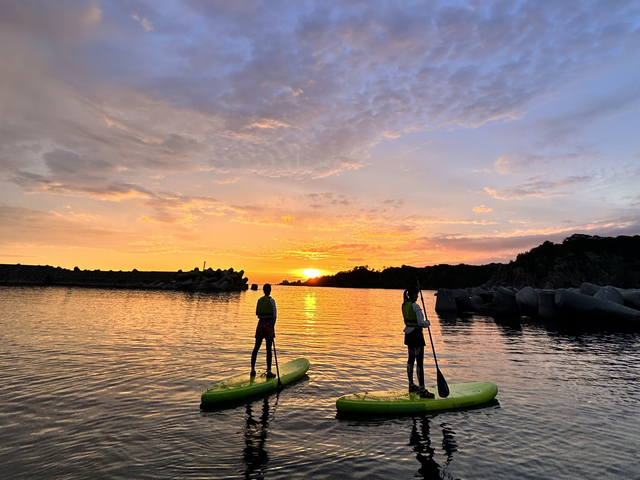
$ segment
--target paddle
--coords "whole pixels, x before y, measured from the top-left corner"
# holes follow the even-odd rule
[[[278,363],[277,354],[275,343],[275,339],[272,339],[272,345],[273,347],[275,360],[277,373],[278,381],[277,387],[280,391],[283,387],[283,385],[280,378]]]
[[[430,338],[434,359],[437,371],[437,383],[438,393],[440,397],[444,398],[448,397],[449,393],[449,388],[447,383],[445,379],[438,366],[434,345],[430,329],[431,328],[427,326]],[[426,319],[426,310],[424,301],[419,281],[417,277],[417,285],[419,290],[424,312]]]

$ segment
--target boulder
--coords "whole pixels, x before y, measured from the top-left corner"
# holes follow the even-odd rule
[[[538,292],[538,316],[545,318],[554,318],[559,316],[559,310],[555,302],[556,291],[549,289],[545,289]]]
[[[515,315],[519,314],[521,310],[516,298],[516,295],[511,288],[499,287],[495,293],[491,305],[493,314],[498,315]]]
[[[457,308],[455,298],[452,290],[440,288],[437,292],[435,311],[444,313],[451,312],[457,312]]]
[[[583,282],[580,286],[580,293],[591,296],[594,296],[601,288],[600,286],[592,284],[587,282]]]
[[[469,298],[469,302],[470,301],[473,307],[472,311],[480,313],[490,313],[491,307],[490,303],[485,302],[483,298],[479,295],[474,295]]]
[[[607,327],[611,322],[616,323],[632,324],[634,326],[640,326],[640,311],[606,300],[575,292],[565,289],[556,291],[555,302],[562,313],[571,316],[590,321],[602,322]]]
[[[624,299],[622,293],[617,289],[611,286],[601,287],[598,292],[592,297],[610,301],[616,303],[620,305],[624,305]]]
[[[487,289],[483,287],[475,287],[471,289],[471,296],[475,295],[480,296],[481,296],[488,293]]]
[[[455,289],[453,292],[457,310],[459,312],[475,312],[476,310],[473,304],[470,300],[470,298],[466,291],[461,289]]]
[[[633,308],[640,311],[640,290],[634,289],[632,290],[625,290],[621,291],[624,301],[624,305],[628,307]]]
[[[529,315],[537,315],[539,310],[538,305],[538,293],[533,287],[527,286],[517,292],[515,296],[518,303],[521,309],[522,313]]]

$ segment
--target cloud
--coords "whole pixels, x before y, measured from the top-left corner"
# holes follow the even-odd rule
[[[488,213],[492,211],[492,208],[486,207],[485,205],[481,205],[473,208],[472,210],[477,213]]]
[[[532,127],[539,130],[549,139],[555,142],[561,142],[589,126],[603,120],[608,120],[619,116],[633,109],[640,101],[640,86],[634,83],[617,89],[612,93],[604,95],[582,106],[575,111],[562,115],[547,118],[539,121]]]
[[[149,32],[153,30],[153,26],[152,24],[147,18],[139,16],[137,13],[134,13],[131,15],[133,19],[137,21],[141,24],[145,31]]]
[[[26,191],[31,193],[38,192],[43,192],[67,195],[90,196],[99,199],[118,201],[125,199],[136,198],[141,198],[148,199],[153,197],[153,194],[142,187],[134,184],[117,183],[113,183],[93,185],[89,183],[83,183],[58,181],[54,179],[41,175],[27,172],[20,172],[9,178],[12,182],[21,187]]]
[[[148,5],[141,2],[113,3],[102,9],[85,2],[66,0],[38,8],[29,2],[9,1],[0,6],[4,52],[0,54],[0,95],[8,100],[0,125],[0,171],[46,174],[37,168],[59,150],[94,159],[92,165],[80,165],[70,156],[54,165],[58,170],[78,168],[86,175],[90,166],[103,188],[120,181],[116,174],[123,168],[133,172],[215,171],[234,176],[257,175],[277,178],[322,178],[365,166],[369,148],[382,138],[422,129],[449,126],[473,127],[521,117],[530,103],[595,68],[611,63],[640,47],[635,22],[638,6],[584,1],[578,8],[570,4],[539,2],[442,5],[387,2],[242,2],[232,7],[223,2],[177,1]],[[611,105],[594,105],[587,113],[594,116],[634,98],[632,92]],[[81,189],[82,175],[71,175],[64,183]],[[568,123],[557,118],[549,128]]]
[[[31,209],[0,204],[0,223],[3,227],[0,231],[0,241],[4,246],[19,244],[44,246],[49,245],[61,245],[67,247],[103,247],[115,244],[121,231],[106,225],[98,226],[94,220],[87,220],[83,217],[75,218],[71,216],[63,216],[49,212],[44,212]],[[73,231],[73,235],[68,234]]]
[[[532,178],[521,184],[513,187],[503,188],[485,187],[484,192],[488,194],[493,198],[501,200],[521,200],[526,197],[549,198],[569,195],[573,192],[567,187],[575,188],[573,187],[584,184],[592,180],[591,176],[572,176],[556,181],[545,180],[539,177]]]
[[[587,151],[581,148],[574,152],[551,154],[535,154],[528,152],[521,152],[515,151],[506,153],[502,155],[495,161],[493,165],[495,172],[502,174],[511,174],[541,166],[550,165],[554,167],[561,163],[577,162],[587,159],[601,158],[602,152]]]
[[[636,235],[640,226],[640,215],[630,215],[629,216],[613,217],[587,223],[570,222],[540,229],[532,228],[531,229],[506,231],[500,234],[480,234],[474,235],[462,234],[458,235],[452,234],[426,236],[416,240],[418,256],[422,252],[430,252],[422,255],[422,265],[438,262],[454,263],[470,261],[474,264],[484,264],[492,262],[507,262],[515,259],[518,254],[525,252],[547,241],[559,243],[572,234],[579,233],[603,236]]]

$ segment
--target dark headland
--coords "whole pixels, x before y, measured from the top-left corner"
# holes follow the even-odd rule
[[[518,255],[516,259],[507,264],[494,263],[480,266],[464,265],[439,265],[421,268],[407,266],[388,268],[381,271],[371,270],[366,266],[356,267],[352,270],[301,282],[281,282],[286,285],[403,289],[419,280],[422,289],[437,290],[435,310],[439,315],[485,314],[497,317],[515,317],[519,316],[553,318],[609,326],[630,326],[635,329],[640,327],[640,236],[601,237],[576,234],[557,244],[548,241],[529,251]]]
[[[640,236],[603,237],[575,234],[558,244],[547,241],[527,252],[517,255],[516,259],[507,264],[493,263],[482,265],[451,265],[445,264],[423,267],[404,266],[373,270],[366,266],[357,266],[351,270],[307,280],[294,282],[282,281],[283,285],[298,285],[335,287],[403,289],[416,283],[416,278],[420,278],[421,288],[433,290],[441,288],[457,289],[484,285],[490,288],[501,286],[544,288],[550,289],[579,287],[585,282],[601,285],[614,285],[621,288],[640,288]]]
[[[176,272],[160,271],[118,271],[82,270],[77,267],[71,270],[58,267],[44,266],[0,264],[0,285],[52,285],[109,288],[199,291],[219,292],[224,291],[240,291],[248,289],[248,280],[244,275],[244,270],[236,271],[232,268],[224,270],[209,268],[201,271],[197,268],[187,272],[180,270]]]

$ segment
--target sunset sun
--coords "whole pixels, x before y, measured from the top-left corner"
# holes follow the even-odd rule
[[[304,269],[302,273],[308,278],[313,278],[317,277],[321,275],[321,271],[317,269]]]

